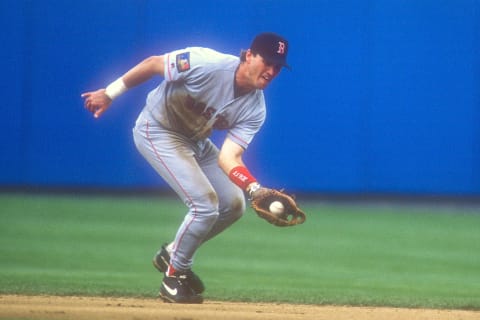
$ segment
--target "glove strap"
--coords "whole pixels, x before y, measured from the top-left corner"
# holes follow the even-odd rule
[[[255,182],[256,183],[252,183],[248,191],[250,201],[253,197],[253,194],[262,187],[261,186],[259,183]]]

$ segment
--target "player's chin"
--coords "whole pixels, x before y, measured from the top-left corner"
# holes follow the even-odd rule
[[[258,80],[257,87],[257,88],[262,90],[266,88],[270,83],[270,81],[263,78],[261,78],[259,82]]]

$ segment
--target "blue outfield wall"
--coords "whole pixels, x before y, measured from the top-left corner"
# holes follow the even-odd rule
[[[331,1],[282,0],[199,1],[95,0],[4,0],[0,2],[2,96],[0,179],[0,186],[89,187],[166,187],[136,150],[131,137],[131,128],[144,103],[145,96],[162,78],[154,79],[120,97],[102,119],[94,120],[83,107],[82,92],[105,86],[145,57],[188,46],[204,46],[235,54],[248,47],[253,36],[259,31],[275,31],[286,36],[291,44],[289,60],[294,70],[283,71],[265,92],[268,106],[267,122],[245,154],[245,160],[263,184],[299,192],[480,195],[480,1],[454,0]],[[214,135],[215,141],[222,141],[223,132]]]

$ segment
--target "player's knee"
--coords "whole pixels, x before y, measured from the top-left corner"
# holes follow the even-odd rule
[[[206,196],[202,206],[201,212],[200,212],[203,216],[208,217],[213,220],[217,220],[219,213],[219,200],[217,195],[215,192],[211,192],[206,195]]]
[[[246,205],[244,196],[242,194],[232,199],[230,210],[233,220],[237,220],[241,218],[246,209]]]
[[[206,195],[206,199],[207,205],[210,209],[209,211],[216,212],[218,212],[219,202],[219,200],[216,192],[210,192]]]

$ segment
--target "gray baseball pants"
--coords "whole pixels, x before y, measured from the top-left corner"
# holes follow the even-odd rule
[[[133,136],[137,149],[156,171],[179,196],[188,208],[188,212],[178,230],[175,237],[173,250],[171,254],[171,263],[175,270],[186,270],[191,269],[195,252],[201,244],[217,235],[240,218],[245,210],[245,197],[243,191],[229,180],[228,176],[224,173],[218,165],[218,149],[211,140],[207,139],[198,142],[192,141],[181,135],[164,128],[145,110],[140,114],[133,130]]]

